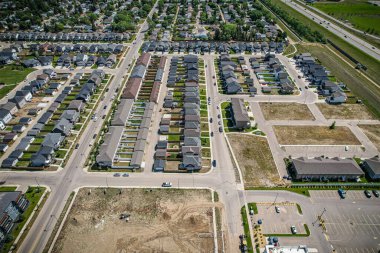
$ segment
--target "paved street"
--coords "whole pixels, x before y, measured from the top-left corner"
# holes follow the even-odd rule
[[[338,36],[350,44],[359,49],[378,60],[380,59],[380,51],[379,49],[364,41],[356,36],[334,24],[332,24],[321,16],[305,8],[293,1],[289,0],[283,0],[284,3],[301,13],[318,24],[322,23],[322,25],[331,32]]]
[[[114,177],[112,173],[95,172],[87,172],[84,165],[94,143],[93,134],[100,132],[104,119],[89,122],[78,141],[79,147],[74,150],[64,168],[54,172],[1,171],[0,177],[10,185],[19,185],[21,189],[26,189],[28,185],[44,185],[50,187],[51,193],[20,248],[18,252],[42,252],[71,192],[81,187],[161,187],[162,182],[172,182],[174,188],[211,188],[217,191],[224,206],[222,219],[225,223],[224,231],[228,241],[226,252],[236,252],[238,248],[238,236],[243,233],[241,221],[240,208],[248,202],[294,202],[302,205],[303,215],[298,214],[296,206],[281,206],[281,216],[277,215],[271,206],[259,206],[259,218],[263,219],[266,225],[264,233],[289,233],[290,225],[295,224],[299,232],[304,233],[303,223],[308,223],[312,237],[281,238],[282,244],[306,244],[323,252],[330,252],[332,248],[339,248],[346,252],[359,246],[368,248],[369,253],[379,245],[378,236],[380,232],[377,210],[379,199],[366,199],[361,192],[348,192],[347,199],[340,202],[336,192],[313,192],[309,198],[290,192],[280,191],[244,191],[241,172],[234,162],[234,156],[230,152],[225,132],[221,134],[216,120],[209,126],[215,136],[211,137],[212,157],[218,164],[205,174],[152,173],[154,149],[158,139],[159,122],[162,115],[159,109],[163,102],[167,89],[166,85],[162,85],[160,89],[158,104],[155,108],[149,135],[149,141],[144,155],[145,167],[142,173],[130,173],[130,177]],[[306,81],[301,78],[294,78],[294,82],[301,91],[298,95],[263,95],[258,81],[251,68],[250,73],[259,94],[253,97],[246,95],[227,95],[218,93],[218,87],[214,85],[217,68],[214,64],[215,54],[207,54],[200,57],[204,60],[207,90],[207,95],[212,99],[209,108],[209,117],[216,119],[220,111],[217,106],[233,97],[243,98],[248,103],[259,129],[265,133],[280,176],[287,174],[283,158],[290,156],[318,156],[325,154],[344,157],[370,157],[379,153],[357,124],[379,124],[378,120],[336,120],[336,126],[347,126],[360,141],[362,145],[354,145],[345,150],[345,146],[310,146],[280,145],[272,128],[276,125],[330,125],[333,121],[325,118],[315,104],[318,100],[317,94],[310,89],[305,89]],[[129,50],[117,69],[107,69],[105,73],[114,75],[108,91],[96,110],[105,114],[111,110],[111,106],[103,109],[105,105],[111,105],[116,89],[120,88],[130,66],[137,57],[144,38],[144,31],[147,26],[146,21],[141,27],[134,43],[129,45]],[[307,105],[315,119],[298,121],[288,120],[265,120],[259,102],[289,102]],[[297,77],[299,73],[290,60],[280,54],[278,58],[292,77]],[[320,227],[312,224],[323,209],[327,208],[326,219],[327,232],[323,233]],[[168,58],[164,72],[163,84],[167,81],[170,59],[174,56],[183,56],[183,54],[165,54]],[[91,72],[91,69],[75,69],[73,73]],[[31,81],[39,72],[34,72],[26,78]],[[359,242],[354,233],[359,233],[364,240]],[[244,55],[247,65],[251,56]],[[58,72],[68,71],[64,69],[57,69]],[[154,7],[149,15],[153,13]]]

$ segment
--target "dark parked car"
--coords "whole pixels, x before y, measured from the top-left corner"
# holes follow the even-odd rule
[[[375,197],[379,198],[379,195],[380,197],[379,191],[375,190],[372,191],[372,192]]]
[[[212,164],[214,168],[215,166],[216,168],[216,160],[213,160]]]
[[[220,133],[223,132],[223,128],[221,127],[219,127],[219,131]]]
[[[364,193],[367,198],[371,198],[372,195],[370,191],[369,190],[365,190]]]
[[[75,149],[78,149],[79,145],[79,143],[77,143],[75,147]]]

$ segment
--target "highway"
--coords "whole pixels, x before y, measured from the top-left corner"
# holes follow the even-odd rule
[[[291,0],[281,0],[290,7],[294,9],[302,14],[306,17],[312,20],[319,25],[320,25],[327,29],[348,43],[357,48],[376,59],[380,61],[380,50],[372,45],[352,34],[346,30],[336,25],[331,23],[327,20],[313,12]]]

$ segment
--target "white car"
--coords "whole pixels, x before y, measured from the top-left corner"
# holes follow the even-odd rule
[[[297,231],[295,226],[291,226],[291,230],[292,234],[297,234]]]
[[[162,185],[162,187],[172,187],[172,183],[170,182],[164,182]]]

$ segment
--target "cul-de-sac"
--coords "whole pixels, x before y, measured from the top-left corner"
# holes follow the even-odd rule
[[[0,0],[0,253],[323,253],[380,253],[380,2],[364,0],[7,0]]]

